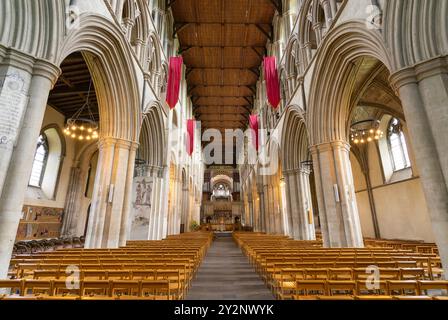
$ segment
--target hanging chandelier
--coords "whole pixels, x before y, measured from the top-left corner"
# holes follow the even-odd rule
[[[384,134],[382,130],[378,127],[380,126],[380,121],[372,119],[367,119],[369,120],[364,120],[356,122],[352,124],[350,130],[350,134],[351,142],[356,145],[369,143],[375,141],[377,141],[382,138]]]
[[[66,126],[64,130],[64,134],[69,137],[81,141],[90,141],[98,139],[98,130],[99,126],[91,110],[89,101],[92,84],[92,79],[90,83],[86,101],[80,108],[72,117],[67,120]],[[84,111],[87,116],[85,117],[81,117]]]

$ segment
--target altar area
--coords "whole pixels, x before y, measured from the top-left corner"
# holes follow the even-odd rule
[[[231,210],[229,211],[222,211],[214,212],[214,214],[206,217],[205,220],[201,226],[203,230],[218,232],[230,232],[237,231],[241,229],[240,216],[238,215],[233,215]]]

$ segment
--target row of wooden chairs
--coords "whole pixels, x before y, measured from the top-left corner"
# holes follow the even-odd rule
[[[350,280],[354,281],[359,280],[365,280],[372,277],[372,273],[366,271],[366,269],[337,268],[325,269],[301,269],[288,268],[284,269],[281,269],[280,272],[272,274],[270,278],[265,279],[267,284],[275,288],[280,284],[286,281],[305,280]],[[420,268],[409,268],[395,269],[379,268],[374,271],[378,273],[378,277],[382,280],[424,280],[426,279],[424,270]]]
[[[170,282],[166,280],[83,280],[78,282],[62,280],[2,280],[0,283],[0,289],[11,291],[6,294],[0,295],[0,299],[20,299],[23,297],[85,297],[85,296],[94,298],[123,296],[132,297],[146,297],[155,300],[168,300],[181,299],[182,297],[171,291]]]
[[[23,287],[22,294],[13,294],[14,298],[21,297],[33,298],[33,296],[46,297],[53,297],[68,296],[78,295],[78,298],[95,297],[101,298],[122,295],[118,286],[127,286],[133,289],[123,296],[128,296],[144,298],[145,292],[139,294],[140,286],[144,289],[152,283],[163,281],[170,294],[157,294],[155,298],[183,299],[204,256],[213,239],[212,233],[196,232],[191,234],[184,234],[161,241],[131,241],[128,246],[116,249],[98,249],[70,248],[30,255],[17,255],[13,258],[10,269],[11,281],[19,281]],[[64,286],[66,281],[75,281],[80,281],[80,289],[68,293]],[[99,286],[98,290],[89,290],[94,285]],[[8,299],[9,295],[3,298]],[[38,287],[43,289],[39,291]]]
[[[303,285],[308,284],[319,288],[317,296],[332,296],[330,285],[337,287],[343,285],[347,286],[351,290],[346,290],[351,298],[361,296],[361,292],[357,292],[360,283],[364,283],[372,277],[376,277],[383,285],[383,294],[391,297],[405,295],[403,290],[407,289],[416,296],[421,294],[420,281],[429,281],[432,285],[445,287],[447,282],[442,281],[443,271],[440,259],[435,250],[420,250],[418,245],[427,248],[433,245],[411,242],[407,247],[405,242],[401,242],[399,247],[396,240],[388,247],[383,240],[379,246],[372,245],[365,248],[323,248],[319,241],[299,241],[290,239],[284,236],[240,232],[233,235],[235,241],[241,249],[248,257],[250,262],[278,298],[291,298],[295,295],[299,297],[304,294]],[[394,289],[394,285],[401,286],[401,292],[387,291]],[[366,292],[367,296],[373,292]]]
[[[448,292],[448,281],[415,281],[411,280],[391,281],[380,281],[376,283],[363,281],[342,281],[320,280],[298,280],[290,284],[290,288],[286,287],[278,294],[278,299],[307,299],[322,296],[326,297],[330,296],[339,297],[349,296],[350,297],[371,295],[378,296],[403,296],[418,297],[425,296],[431,299],[433,296],[440,297]]]
[[[10,272],[13,278],[32,278],[36,271],[51,271],[57,274],[61,274],[69,272],[74,268],[81,271],[98,270],[114,270],[118,272],[126,272],[146,270],[157,270],[168,269],[166,270],[179,269],[183,273],[187,274],[191,277],[193,277],[196,267],[188,263],[162,263],[144,263],[140,264],[136,263],[121,264],[117,263],[97,264],[50,264],[46,263],[34,264],[21,264],[17,265],[14,272]]]

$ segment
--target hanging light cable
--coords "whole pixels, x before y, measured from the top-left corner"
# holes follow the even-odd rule
[[[92,112],[90,104],[90,95],[92,87],[92,78],[90,81],[86,102],[75,113],[72,117],[67,120],[66,126],[63,133],[67,136],[80,141],[90,141],[98,139],[98,130],[99,126]],[[83,113],[87,113],[87,117],[82,117]]]

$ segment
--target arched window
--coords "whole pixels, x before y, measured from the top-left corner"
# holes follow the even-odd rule
[[[49,150],[47,136],[43,134],[39,136],[36,150],[31,174],[29,184],[31,186],[41,188],[46,166]]]
[[[411,167],[407,146],[403,130],[402,124],[398,118],[392,118],[389,124],[388,131],[388,142],[389,150],[391,157],[394,171],[399,171]]]

